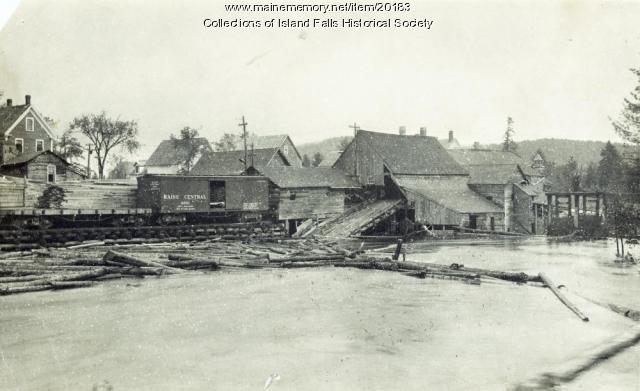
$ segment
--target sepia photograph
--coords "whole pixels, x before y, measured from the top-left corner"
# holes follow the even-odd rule
[[[410,0],[401,2],[332,0],[4,0],[0,1],[0,391],[239,390],[243,391],[360,390],[640,391],[640,0]]]

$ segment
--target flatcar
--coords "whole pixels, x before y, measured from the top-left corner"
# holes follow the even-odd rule
[[[269,207],[269,183],[267,178],[254,176],[194,176],[160,175],[147,174],[138,178],[137,208],[151,209],[151,214],[158,224],[178,224],[208,222],[234,222],[259,221],[271,218]]]

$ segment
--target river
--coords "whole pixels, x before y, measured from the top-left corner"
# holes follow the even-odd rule
[[[640,310],[640,267],[622,267],[614,262],[614,242],[572,243],[549,243],[545,240],[509,240],[469,245],[421,243],[410,243],[407,259],[533,273],[543,271],[565,290],[578,307],[592,319],[583,323],[546,288],[499,282],[468,285],[457,281],[418,279],[391,272],[337,268],[245,270],[182,275],[152,279],[115,281],[88,288],[0,297],[0,390],[263,390],[268,376],[277,373],[268,390],[503,390],[550,370],[630,328],[635,323],[595,303],[613,303]],[[589,371],[562,388],[569,390],[640,390],[640,350],[637,345]]]

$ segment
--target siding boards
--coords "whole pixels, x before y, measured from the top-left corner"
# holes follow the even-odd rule
[[[299,219],[306,219],[316,217],[322,218],[343,213],[344,209],[344,191],[324,188],[298,188],[294,189],[281,189],[280,193],[278,209],[278,220]],[[291,200],[293,193],[296,196]]]

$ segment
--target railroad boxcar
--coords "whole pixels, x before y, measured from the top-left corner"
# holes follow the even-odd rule
[[[138,189],[137,204],[138,208],[149,208],[158,219],[158,223],[179,223],[203,221],[203,220],[224,222],[262,220],[269,212],[269,184],[267,179],[263,177],[247,176],[196,176],[156,175],[150,174],[138,178]]]

